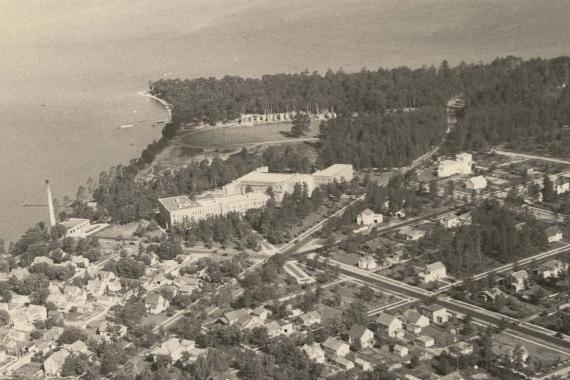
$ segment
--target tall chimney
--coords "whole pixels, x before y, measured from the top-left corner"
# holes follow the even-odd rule
[[[49,216],[50,222],[50,226],[53,227],[56,225],[56,218],[53,204],[53,200],[49,183],[49,180],[46,180],[47,199],[48,203]]]

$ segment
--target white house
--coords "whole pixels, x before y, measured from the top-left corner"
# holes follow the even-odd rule
[[[349,343],[352,345],[356,345],[362,348],[368,348],[373,346],[374,342],[374,333],[370,330],[364,326],[358,325],[353,325],[349,331],[348,336],[349,334]]]
[[[545,232],[546,232],[548,242],[550,243],[555,242],[562,240],[563,236],[563,234],[561,230],[558,226],[554,226],[547,228]]]
[[[426,232],[410,227],[411,226],[406,226],[399,229],[398,234],[397,232],[399,238],[406,241],[416,241],[424,237],[425,233]]]
[[[422,335],[422,336],[417,337],[414,342],[421,347],[426,348],[427,348],[431,347],[435,345],[435,341],[433,337],[429,336]]]
[[[320,364],[324,364],[325,362],[325,353],[318,343],[314,343],[310,345],[308,344],[303,345],[302,350],[305,354],[312,362]]]
[[[292,324],[288,322],[281,320],[276,321],[272,321],[266,325],[267,332],[269,337],[272,338],[283,335],[287,336],[291,335],[294,331]]]
[[[429,283],[431,282],[445,279],[446,275],[446,267],[440,260],[431,264],[426,265],[425,271],[419,274],[420,279],[425,283]]]
[[[359,214],[357,216],[357,224],[359,225],[368,226],[382,223],[383,221],[383,215],[378,213],[374,213],[372,210],[367,208]]]
[[[551,278],[557,278],[563,273],[567,272],[568,268],[568,264],[565,263],[559,260],[550,260],[542,265],[539,269],[540,274],[544,279]]]
[[[299,317],[302,322],[304,326],[310,326],[312,325],[321,323],[321,317],[319,313],[315,311],[311,311],[300,316]]]
[[[331,355],[334,355],[344,357],[350,353],[350,346],[345,342],[337,338],[333,337],[329,337],[322,345],[324,350]]]
[[[66,358],[70,355],[70,352],[64,349],[61,350],[54,353],[44,360],[43,365],[45,375],[48,376],[59,377],[61,373],[62,368]]]
[[[511,274],[511,285],[514,289],[516,293],[520,292],[522,290],[526,289],[527,285],[528,278],[528,274],[526,270],[519,270],[521,271],[513,272]]]
[[[201,349],[195,347],[195,342],[190,340],[184,339],[170,338],[163,342],[162,342],[160,346],[156,348],[151,351],[151,355],[155,357],[158,356],[169,356],[174,363],[182,357],[184,352],[188,352],[191,361],[194,361],[201,354],[207,350]]]
[[[434,323],[439,324],[443,324],[449,321],[449,315],[446,308],[442,306],[434,304],[426,305],[420,307],[420,312],[425,315]]]
[[[472,173],[472,155],[468,153],[460,153],[462,154],[457,154],[455,160],[446,160],[440,161],[437,171],[437,176],[441,178],[459,174],[462,175],[467,175]]]
[[[169,301],[165,299],[158,293],[153,294],[149,295],[145,298],[145,306],[147,310],[150,314],[159,314],[164,311],[169,307]]]
[[[472,177],[468,179],[465,183],[465,185],[466,189],[471,190],[479,191],[484,189],[487,187],[488,183],[484,176],[480,175],[481,176]]]
[[[420,334],[423,328],[429,326],[430,321],[427,317],[412,309],[407,309],[403,314],[404,319],[405,323],[405,329],[416,334]]]
[[[358,264],[359,268],[369,270],[373,270],[378,267],[377,266],[376,260],[370,255],[365,255],[359,259]]]
[[[407,347],[396,344],[393,349],[393,352],[400,357],[404,357],[408,355],[409,351]]]
[[[89,219],[71,218],[59,224],[65,229],[65,235],[71,237],[85,237],[92,228],[91,224]]]
[[[399,337],[403,335],[403,324],[401,320],[397,317],[387,313],[381,312],[377,318],[376,321],[379,327],[385,329],[389,337]]]

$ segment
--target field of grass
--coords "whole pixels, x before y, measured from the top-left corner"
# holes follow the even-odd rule
[[[236,146],[267,142],[276,141],[293,141],[298,140],[289,135],[291,128],[291,123],[287,122],[255,126],[226,127],[216,128],[211,128],[191,131],[180,137],[180,144],[187,146],[210,148],[232,146]],[[318,122],[312,122],[310,132],[302,138],[309,138],[316,137],[318,133]]]
[[[351,282],[344,282],[325,288],[323,295],[323,299],[332,299],[340,295],[341,304],[336,308],[341,309],[348,307],[353,303],[357,301],[363,302],[367,310],[386,305],[398,300],[398,298],[392,295],[383,293],[375,292],[372,298],[368,300],[363,299],[360,295],[360,293],[362,286]]]
[[[507,352],[518,344],[523,345],[529,352],[529,357],[534,360],[538,360],[546,362],[551,362],[556,360],[559,358],[562,360],[566,360],[570,359],[570,353],[566,354],[552,349],[530,337],[521,339],[510,334],[503,332],[493,337],[494,343],[495,351],[499,353],[503,353]]]

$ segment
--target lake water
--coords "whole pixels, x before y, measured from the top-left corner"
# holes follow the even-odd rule
[[[152,122],[166,118],[166,112],[151,99],[138,95],[151,79],[236,74],[257,76],[264,73],[335,69],[357,70],[365,66],[371,69],[383,66],[436,64],[447,58],[450,62],[489,60],[511,54],[527,57],[564,55],[570,52],[570,7],[566,0],[531,1],[519,0],[485,1],[435,0],[171,0],[164,2],[145,0],[99,0],[91,3],[81,0],[0,0],[0,83],[2,87],[0,95],[0,237],[14,239],[29,225],[46,217],[44,208],[21,208],[24,202],[44,203],[44,178],[50,178],[55,196],[74,195],[77,186],[107,167],[137,157],[145,146],[160,135],[160,129],[151,127]],[[121,124],[134,124],[133,128],[118,130]]]

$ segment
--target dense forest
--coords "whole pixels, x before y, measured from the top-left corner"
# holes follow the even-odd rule
[[[483,256],[503,263],[515,261],[547,247],[547,240],[543,223],[530,216],[517,213],[493,200],[488,200],[472,212],[472,224],[455,228],[453,235],[440,226],[421,241],[420,251],[427,251],[434,260],[442,260],[450,272],[472,274],[485,268],[487,261],[483,260]]]
[[[396,167],[404,166],[428,151],[432,147],[441,142],[445,128],[445,113],[441,107],[423,107],[414,112],[400,113],[367,113],[357,117],[345,116],[329,120],[321,126],[321,145],[319,151],[319,159],[323,166],[330,165],[334,163],[352,163],[356,168],[369,167]]]
[[[458,127],[451,133],[448,146],[451,150],[468,149],[484,149],[492,145],[507,143],[514,148],[524,147],[533,150],[540,148],[554,154],[570,154],[567,142],[570,141],[564,132],[570,122],[570,90],[568,86],[570,58],[562,57],[548,60],[536,59],[525,61],[519,58],[510,57],[482,66],[481,71],[486,74],[480,78],[474,77],[463,85],[467,105],[464,113],[458,122]]]
[[[444,105],[448,98],[456,92],[456,86],[448,80],[451,70],[445,61],[438,69],[434,67],[426,67],[414,70],[404,67],[371,71],[364,69],[356,73],[334,72],[330,70],[324,75],[312,73],[265,75],[258,79],[227,76],[220,79],[212,78],[202,78],[190,80],[161,80],[151,83],[151,92],[173,105],[173,123],[197,123],[205,120],[212,124],[217,122],[237,119],[241,113],[285,112],[299,110],[311,112],[330,109],[339,114],[370,112],[435,105]]]
[[[233,77],[186,80],[161,80],[151,84],[152,93],[173,104],[173,122],[165,127],[163,139],[150,145],[139,159],[124,167],[118,167],[101,174],[94,196],[101,206],[97,214],[90,211],[81,202],[74,204],[75,214],[94,217],[109,215],[116,221],[126,222],[151,216],[157,197],[185,193],[195,194],[224,184],[262,164],[268,164],[273,171],[292,170],[306,172],[314,169],[306,157],[291,151],[282,154],[271,151],[262,157],[243,152],[224,161],[217,159],[210,163],[202,161],[179,172],[161,176],[150,183],[136,182],[137,172],[150,162],[175,134],[181,124],[194,123],[206,120],[211,123],[234,119],[242,112],[254,112],[300,110],[334,109],[338,117],[324,122],[321,127],[321,142],[317,146],[319,156],[318,167],[334,163],[351,163],[358,167],[388,167],[405,165],[439,142],[445,129],[445,103],[454,95],[462,94],[466,102],[456,125],[448,137],[444,152],[485,148],[494,144],[507,143],[512,147],[536,148],[541,145],[551,154],[570,154],[570,133],[565,126],[570,116],[570,90],[567,86],[569,58],[523,60],[515,57],[507,57],[485,64],[462,64],[451,68],[445,61],[438,67],[380,69],[373,71],[364,69],[356,73],[337,72],[266,75],[258,79]]]

